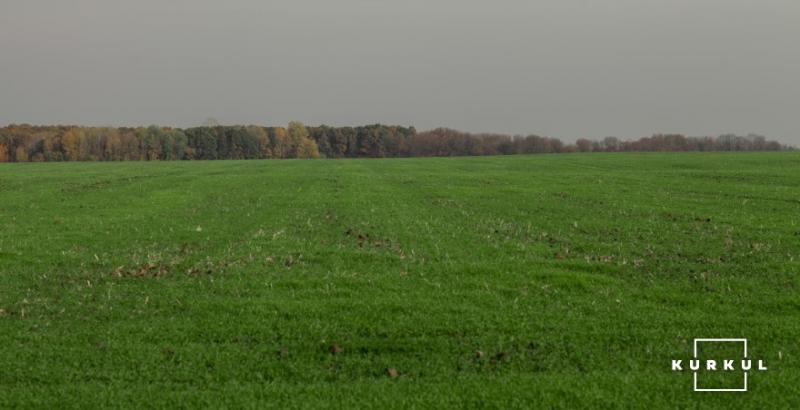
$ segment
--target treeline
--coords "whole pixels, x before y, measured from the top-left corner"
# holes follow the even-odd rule
[[[728,134],[715,137],[689,137],[678,134],[659,134],[634,140],[622,140],[616,137],[607,137],[601,140],[578,139],[574,144],[566,144],[558,139],[534,135],[526,136],[511,136],[499,134],[473,134],[443,128],[416,134],[409,140],[409,156],[493,155],[504,155],[542,153],[603,152],[687,151],[773,151],[788,150],[792,148],[758,135],[739,136]]]
[[[753,134],[745,136],[739,136],[731,134],[726,134],[716,137],[688,137],[678,134],[657,134],[650,137],[644,137],[637,140],[623,141],[615,137],[607,137],[600,141],[594,141],[583,139],[576,140],[575,149],[582,152],[637,152],[660,151],[777,151],[793,149],[774,140],[767,140],[764,136]]]
[[[681,135],[658,135],[625,141],[612,137],[597,141],[579,139],[573,144],[566,144],[555,138],[536,136],[513,136],[501,134],[471,134],[443,128],[418,133],[413,127],[374,125],[354,127],[308,127],[298,122],[293,122],[286,127],[238,126],[207,126],[182,129],[156,126],[131,128],[11,125],[0,129],[0,162],[162,160],[263,159],[274,158],[321,158],[456,156],[499,155],[542,153],[644,151],[772,151],[790,148],[759,135],[706,137],[688,137]]]
[[[156,126],[133,128],[11,125],[0,129],[0,162],[55,161],[179,160],[298,158],[382,157],[398,155],[403,141],[416,134],[415,128],[378,125],[354,127],[307,127],[298,122],[293,122],[286,127],[238,126],[207,126],[184,129]]]

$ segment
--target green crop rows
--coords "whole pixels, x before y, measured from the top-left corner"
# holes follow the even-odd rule
[[[498,408],[717,407],[800,408],[800,157],[797,153],[669,153],[562,155],[420,159],[0,164],[0,408],[27,407],[70,408],[102,407],[397,408],[487,407]],[[670,360],[690,357],[694,337],[748,338],[750,357],[763,359],[770,370],[751,373],[748,393],[694,393],[691,372],[672,372]]]

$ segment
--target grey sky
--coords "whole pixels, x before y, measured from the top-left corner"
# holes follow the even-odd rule
[[[800,7],[798,0],[479,0],[217,0],[3,0],[0,4],[0,123],[76,123],[90,125],[198,125],[211,116],[223,123],[284,124],[293,118],[310,124],[351,125],[380,122],[428,128],[446,126],[464,130],[533,133],[563,138],[609,136],[636,137],[657,132],[678,132],[693,135],[758,132],[788,143],[800,144]]]

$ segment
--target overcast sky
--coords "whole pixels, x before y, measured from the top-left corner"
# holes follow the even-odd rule
[[[430,128],[444,126],[465,130],[548,135],[561,138],[618,136],[637,137],[662,131],[696,135],[755,132],[789,143],[800,144],[800,1],[794,0],[336,0],[1,0],[0,5],[0,124],[14,123],[108,125],[199,125],[211,116],[223,124],[246,123],[280,125],[296,119],[308,124],[355,125],[378,122]]]

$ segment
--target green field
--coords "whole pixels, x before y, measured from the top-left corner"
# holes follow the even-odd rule
[[[667,153],[663,154],[592,154],[420,159],[0,164],[0,408],[25,407],[70,408],[102,407],[399,408],[485,407],[508,408],[707,407],[800,408],[800,155],[796,153]],[[750,358],[765,360],[768,372],[751,372],[748,393],[693,393],[691,372],[671,372],[671,359],[690,359],[694,337],[748,338]]]

